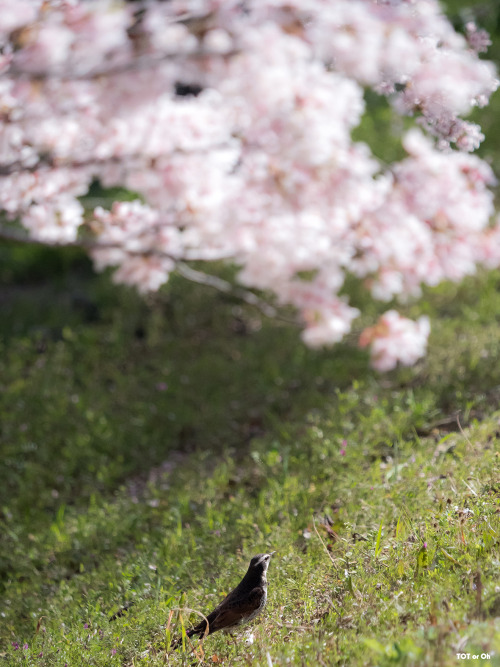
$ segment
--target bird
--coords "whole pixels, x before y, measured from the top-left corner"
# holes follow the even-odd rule
[[[277,552],[273,551],[269,553],[257,554],[251,560],[247,572],[240,582],[202,621],[186,632],[187,637],[198,636],[203,639],[207,636],[219,630],[230,632],[242,625],[252,620],[262,612],[267,602],[267,572],[272,555]],[[171,648],[175,650],[182,644],[182,636],[173,641]]]

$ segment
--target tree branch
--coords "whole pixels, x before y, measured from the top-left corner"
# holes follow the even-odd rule
[[[275,307],[259,297],[252,291],[237,287],[231,283],[216,276],[194,269],[178,258],[156,249],[152,249],[144,252],[136,251],[126,251],[129,255],[141,256],[155,255],[172,259],[175,263],[175,270],[183,277],[192,282],[211,287],[223,293],[228,294],[257,308],[267,317],[281,320],[289,324],[298,325],[297,320],[280,315]],[[99,243],[90,239],[80,239],[72,242],[54,243],[31,237],[15,229],[0,225],[0,239],[23,244],[41,245],[47,247],[76,247],[86,251],[121,248],[121,246],[114,244]]]
[[[76,169],[95,166],[97,167],[110,164],[117,164],[126,163],[127,160],[135,160],[153,168],[155,161],[174,155],[179,155],[204,154],[210,151],[229,147],[230,143],[226,141],[222,141],[205,147],[190,150],[176,147],[167,153],[161,153],[149,156],[143,154],[135,153],[116,155],[112,155],[103,158],[89,157],[85,159],[79,159],[69,160],[51,155],[39,155],[36,163],[28,165],[19,160],[8,163],[0,163],[0,176],[7,176],[15,173],[24,172],[33,173],[42,168],[55,169],[63,168]]]
[[[168,61],[175,60],[185,60],[192,59],[196,60],[206,58],[229,58],[241,52],[235,49],[222,53],[201,49],[194,52],[184,53],[160,54],[156,56],[138,56],[132,60],[103,69],[84,72],[61,72],[31,71],[22,69],[13,65],[3,74],[7,74],[12,78],[18,78],[27,79],[31,81],[46,81],[50,80],[69,81],[76,81],[95,80],[118,75],[135,71],[141,71],[149,69]]]
[[[176,269],[179,274],[191,281],[212,287],[222,292],[230,294],[258,308],[266,317],[277,318],[277,312],[276,308],[272,306],[250,291],[235,287],[229,282],[215,276],[193,269],[183,262],[176,262]],[[286,321],[292,322],[290,319]]]

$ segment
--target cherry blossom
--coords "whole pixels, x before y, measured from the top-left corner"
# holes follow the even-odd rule
[[[480,127],[464,118],[475,106],[483,107],[498,84],[493,64],[477,57],[489,46],[488,35],[471,22],[460,35],[445,18],[437,0],[247,0],[152,0],[143,4],[106,0],[0,0],[0,204],[6,226],[20,224],[33,239],[48,244],[85,242],[97,269],[114,268],[114,280],[136,286],[142,292],[157,290],[182,261],[225,260],[239,267],[238,280],[248,288],[272,292],[279,303],[294,305],[302,319],[304,343],[317,347],[342,340],[361,311],[342,292],[346,277],[355,275],[378,301],[418,297],[422,285],[462,279],[482,264],[491,267],[500,265],[500,221],[493,216],[493,173],[488,165],[472,154],[484,138]],[[379,162],[366,144],[351,139],[365,112],[364,91],[368,87],[387,97],[395,113],[414,117],[416,126],[401,138],[408,157],[390,166]],[[426,319],[410,322],[392,309],[362,334],[360,345],[371,345],[373,365],[381,371],[413,362],[424,354],[429,327]],[[135,191],[140,199],[85,211],[85,196],[95,180],[105,187],[120,186]]]
[[[378,371],[386,371],[392,369],[399,361],[404,365],[413,365],[425,352],[430,326],[428,318],[424,316],[420,317],[416,322],[402,316],[394,310],[390,310],[383,315],[375,326],[365,329],[359,341],[362,347],[371,344],[371,354],[372,364]]]

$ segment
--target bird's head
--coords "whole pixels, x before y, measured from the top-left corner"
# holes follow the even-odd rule
[[[249,568],[249,572],[261,574],[266,574],[272,555],[277,552],[274,551],[269,553],[259,554],[253,557],[250,562]]]

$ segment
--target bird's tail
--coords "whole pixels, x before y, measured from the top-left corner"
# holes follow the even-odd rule
[[[200,627],[201,624],[190,629],[186,630],[185,635],[188,638],[195,636],[203,637],[205,633],[205,623],[203,623],[203,627]],[[170,647],[172,650],[176,650],[182,645],[183,641],[183,636],[182,634],[174,640],[173,640]]]

